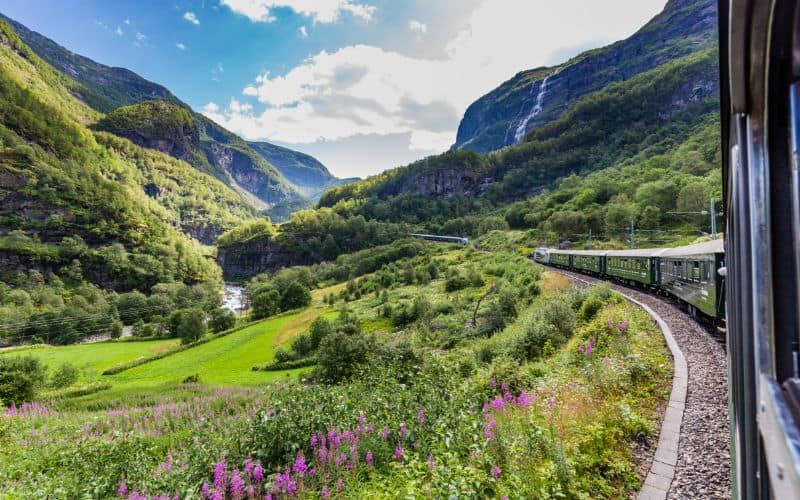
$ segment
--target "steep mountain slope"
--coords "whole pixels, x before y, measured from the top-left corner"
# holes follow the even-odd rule
[[[520,142],[529,131],[556,120],[577,101],[586,95],[599,90],[612,83],[628,80],[634,76],[707,47],[714,43],[716,38],[716,3],[709,0],[670,0],[662,12],[629,38],[606,47],[586,52],[559,66],[523,71],[471,105],[467,110],[459,127],[454,148],[485,152]]]
[[[358,181],[358,178],[339,179],[332,175],[324,165],[312,156],[265,142],[248,142],[247,144],[260,155],[279,170],[295,186],[304,194],[315,201],[324,191],[332,187]]]
[[[126,69],[109,67],[73,53],[51,40],[0,14],[14,29],[22,40],[38,55],[69,78],[67,86],[72,94],[95,110],[109,115],[98,124],[98,128],[126,138],[141,146],[157,149],[189,163],[203,172],[212,174],[239,193],[244,201],[262,210],[277,219],[283,219],[292,211],[306,206],[310,203],[303,191],[290,183],[281,171],[250,148],[245,141],[190,108],[164,87],[149,81]],[[182,120],[182,126],[174,129],[172,120]],[[151,103],[162,100],[162,104]],[[186,121],[189,116],[193,123]]]
[[[147,290],[160,281],[200,282],[219,279],[219,269],[204,256],[205,251],[184,232],[208,242],[225,230],[253,217],[256,213],[225,185],[177,160],[105,133],[94,133],[84,125],[98,117],[96,112],[74,97],[72,82],[39,58],[16,35],[9,25],[0,20],[0,281],[15,283],[33,269],[54,277],[64,272],[70,282],[86,280],[106,288]]]
[[[353,184],[329,190],[320,199],[319,206],[337,206],[341,210],[381,219],[426,223],[442,222],[470,211],[499,205],[535,194],[558,178],[574,173],[583,174],[602,169],[637,155],[644,157],[665,153],[703,127],[718,120],[718,80],[715,50],[709,49],[674,61],[625,81],[612,84],[598,92],[583,97],[557,120],[531,132],[523,143],[490,154],[480,154],[469,151],[453,151],[414,163]]]
[[[108,112],[118,107],[152,99],[162,99],[177,103],[181,102],[170,91],[162,86],[146,80],[133,72],[124,68],[109,67],[77,54],[73,53],[49,39],[0,13],[0,18],[9,23],[22,41],[44,60],[59,71],[80,83],[83,88],[74,92],[77,97],[100,112]]]

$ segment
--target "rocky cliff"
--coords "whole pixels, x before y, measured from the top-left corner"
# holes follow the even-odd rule
[[[543,67],[521,72],[472,104],[467,110],[459,126],[454,148],[485,152],[495,150],[521,141],[527,133],[557,119],[578,100],[615,82],[625,81],[637,75],[712,45],[716,42],[716,3],[711,0],[670,0],[662,12],[629,38],[606,47],[585,52],[561,65],[547,68]],[[536,111],[537,103],[541,98],[540,109]]]

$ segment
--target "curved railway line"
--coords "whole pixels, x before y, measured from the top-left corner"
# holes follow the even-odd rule
[[[674,303],[658,296],[611,282],[612,288],[635,302],[648,306],[668,327],[685,360],[687,375],[685,382],[685,399],[681,405],[680,383],[676,377],[671,399],[658,437],[665,438],[672,432],[671,428],[676,425],[673,408],[682,410],[682,417],[679,421],[677,451],[670,439],[659,439],[659,448],[646,457],[650,472],[639,495],[640,499],[718,498],[723,499],[731,498],[727,381],[727,367],[724,347],[719,338],[697,322]],[[549,267],[551,271],[563,274],[578,284],[592,284],[606,281],[594,277]],[[676,360],[676,375],[679,371]]]

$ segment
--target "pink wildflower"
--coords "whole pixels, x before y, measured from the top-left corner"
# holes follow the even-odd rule
[[[400,432],[401,438],[405,439],[407,435],[407,428],[405,424],[404,423],[400,425]]]
[[[257,464],[254,469],[253,472],[253,479],[256,483],[260,483],[262,481],[263,477],[263,469],[261,465]]]
[[[397,446],[394,452],[394,455],[397,461],[402,461],[403,455],[403,450],[402,446],[398,445]]]
[[[344,483],[342,478],[340,477],[337,481],[336,485],[337,491],[337,492],[341,492],[344,488]]]
[[[381,433],[381,437],[385,440],[388,439],[389,435],[389,429],[386,427],[384,427]]]
[[[118,488],[117,495],[121,497],[125,497],[128,491],[127,488],[125,481],[121,481]]]
[[[214,486],[217,491],[226,491],[227,473],[227,465],[224,459],[222,459],[215,465],[214,472]]]
[[[210,498],[210,489],[209,485],[207,481],[204,481],[202,486],[201,489],[201,498],[206,499]]]
[[[365,461],[368,466],[372,466],[374,458],[372,452],[368,451],[366,454],[365,459]]]
[[[430,455],[427,460],[427,464],[429,469],[433,469],[435,466],[434,456]]]
[[[422,424],[425,422],[425,417],[424,408],[422,407],[421,406],[418,410],[418,421],[421,425]]]
[[[496,465],[496,464],[492,466],[491,473],[492,475],[495,479],[499,479],[501,472],[500,468]]]
[[[324,485],[320,493],[321,498],[326,499],[328,499],[330,496],[330,492],[327,485]]]
[[[245,493],[245,486],[244,482],[239,473],[238,469],[234,469],[231,475],[230,493],[233,500],[240,500],[244,497]]]

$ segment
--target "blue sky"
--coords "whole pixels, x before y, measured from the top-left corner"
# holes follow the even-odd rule
[[[367,176],[447,149],[454,141],[459,120],[470,103],[520,70],[559,63],[577,52],[627,37],[663,8],[665,0],[381,0],[179,0],[175,1],[5,0],[0,11],[76,52],[108,65],[126,67],[165,86],[188,104],[248,139],[267,140],[313,154],[339,176]]]

